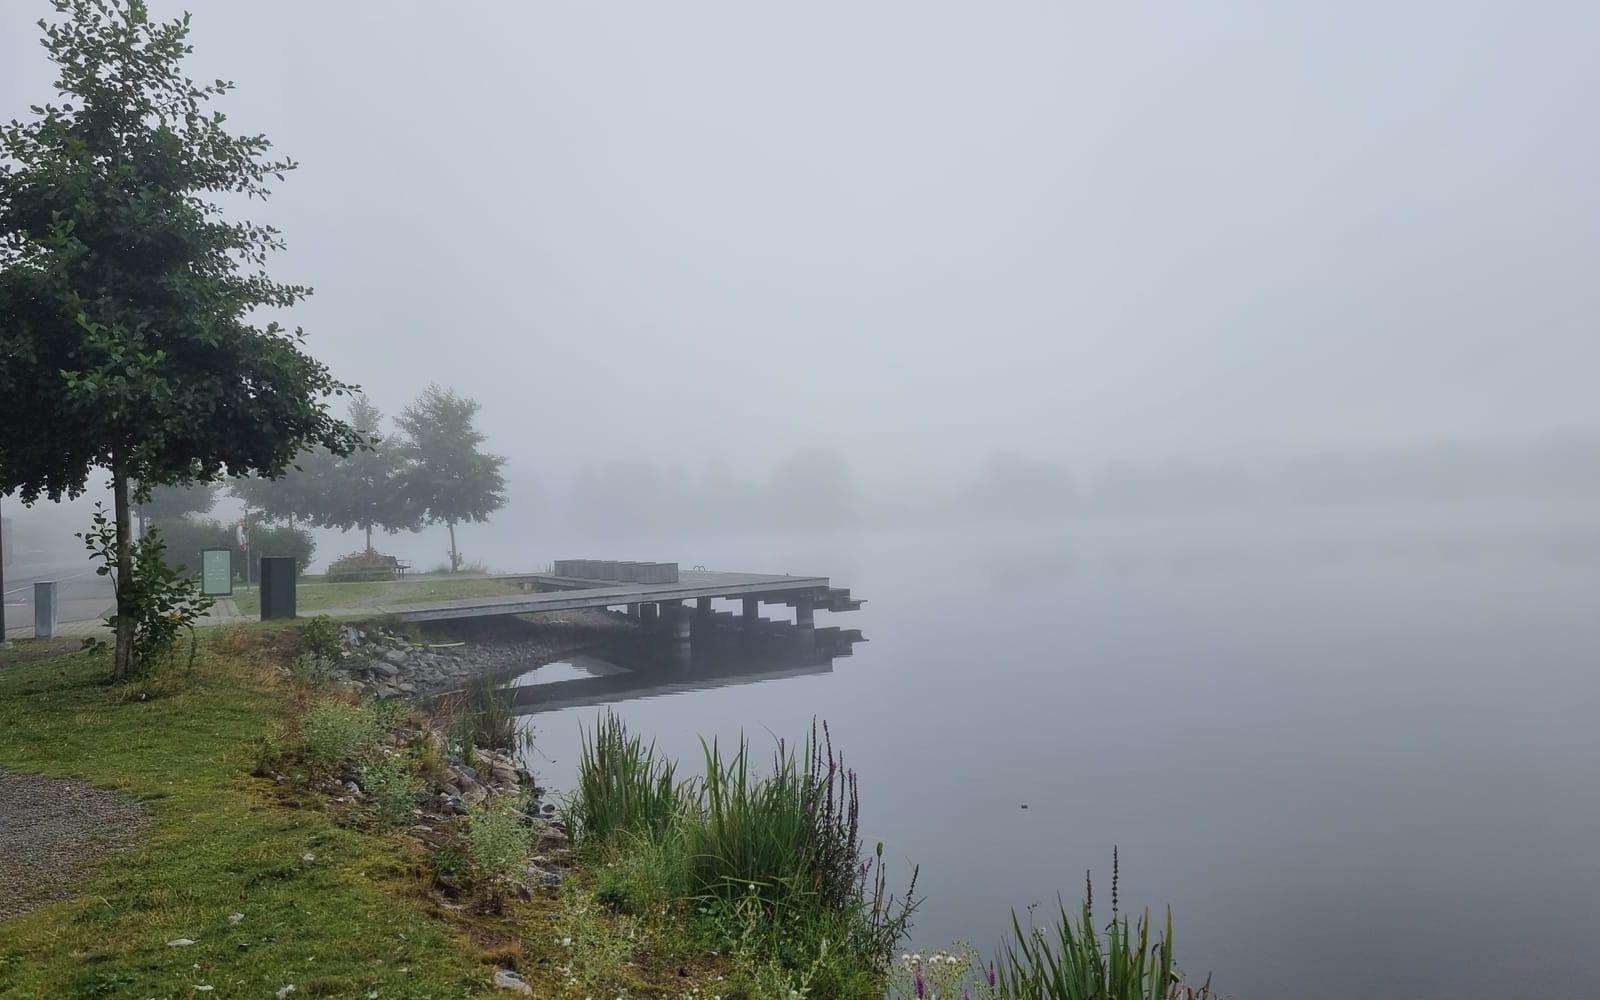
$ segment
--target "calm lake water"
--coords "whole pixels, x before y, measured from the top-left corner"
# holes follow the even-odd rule
[[[700,736],[798,739],[819,716],[861,776],[865,838],[884,841],[900,882],[920,863],[923,903],[912,945],[925,949],[963,940],[991,952],[1015,907],[1078,900],[1086,868],[1108,880],[1113,844],[1122,850],[1124,901],[1173,909],[1179,962],[1241,1000],[1284,998],[1578,997],[1600,995],[1600,793],[1600,517],[1586,510],[1434,510],[1135,521],[977,532],[875,533],[735,542],[595,557],[664,558],[728,569],[823,574],[870,600],[860,613],[818,616],[818,623],[861,628],[868,640],[830,663],[774,662],[770,650],[751,651],[748,667],[774,674],[724,677],[664,690],[653,678],[630,685],[603,654],[548,669],[554,681],[609,675],[618,713],[688,765],[698,760]],[[529,716],[538,744],[529,764],[554,788],[570,787],[580,728],[598,711],[587,704]]]

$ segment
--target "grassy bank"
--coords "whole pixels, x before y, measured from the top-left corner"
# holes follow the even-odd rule
[[[251,653],[253,641],[236,635],[212,637],[204,646],[192,676],[174,674],[121,689],[105,684],[106,663],[81,653],[0,668],[0,765],[16,772],[79,777],[144,802],[152,821],[144,839],[92,873],[77,898],[10,920],[0,935],[0,996],[25,998],[113,996],[192,997],[205,985],[217,996],[268,996],[293,983],[299,996],[467,997],[486,994],[484,974],[457,929],[436,915],[417,878],[418,860],[394,839],[341,825],[330,812],[276,797],[250,777],[252,746],[276,724],[289,705],[279,684]],[[169,947],[178,938],[196,942],[189,947]]]
[[[298,781],[282,783],[251,776],[264,747],[333,700],[276,669],[299,651],[299,629],[250,626],[206,634],[192,674],[174,666],[143,682],[109,686],[104,659],[22,643],[0,654],[0,766],[14,772],[83,779],[143,802],[151,821],[138,843],[91,870],[74,897],[7,921],[0,936],[0,995],[7,998],[270,996],[292,984],[294,997],[448,998],[508,995],[491,984],[497,969],[516,969],[541,996],[580,997],[598,988],[631,996],[672,996],[719,981],[725,964],[671,931],[593,905],[593,873],[579,870],[565,887],[523,894],[492,906],[440,891],[444,876],[459,879],[462,850],[427,851],[377,814],[375,805],[347,805]]]

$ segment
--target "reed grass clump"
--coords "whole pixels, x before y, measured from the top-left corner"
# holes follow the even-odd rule
[[[780,741],[767,768],[753,768],[754,752],[742,737],[734,748],[703,742],[704,777],[679,782],[674,764],[607,711],[584,738],[577,789],[568,801],[568,822],[582,848],[605,855],[609,874],[597,889],[602,901],[629,911],[663,900],[690,908],[710,946],[746,957],[751,986],[766,989],[779,978],[823,995],[855,995],[876,990],[914,909],[915,872],[910,890],[899,901],[887,892],[881,846],[865,854],[859,835],[859,789],[855,775],[834,752],[826,725],[814,730],[797,755]]]
[[[1213,996],[1208,982],[1198,987],[1185,986],[1172,956],[1173,929],[1170,909],[1166,914],[1164,931],[1152,941],[1151,915],[1146,910],[1135,923],[1118,910],[1120,863],[1114,850],[1113,859],[1111,920],[1102,929],[1094,914],[1093,883],[1086,878],[1085,897],[1077,913],[1069,912],[1064,903],[1059,903],[1059,917],[1052,928],[1029,927],[1026,931],[1013,911],[1013,938],[1003,946],[998,966],[991,966],[990,981],[998,996],[1018,1000],[1207,1000]]]
[[[569,827],[580,840],[600,844],[612,842],[622,835],[660,837],[679,823],[692,798],[692,789],[675,781],[675,763],[658,755],[654,743],[646,745],[640,737],[630,734],[615,714],[608,711],[598,719],[592,732],[583,733],[577,790],[568,802],[567,817]]]
[[[452,699],[444,705],[444,714],[452,719],[450,739],[468,764],[474,763],[476,748],[506,751],[515,755],[532,744],[532,733],[519,726],[515,706],[515,691],[497,687],[492,678],[485,678],[475,690]]]

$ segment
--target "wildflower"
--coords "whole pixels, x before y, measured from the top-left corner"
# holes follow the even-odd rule
[[[926,986],[920,965],[915,971],[914,978],[914,984],[915,996],[920,999],[927,997]]]

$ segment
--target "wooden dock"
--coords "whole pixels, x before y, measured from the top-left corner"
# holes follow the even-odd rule
[[[677,581],[669,583],[617,582],[551,574],[509,574],[496,577],[529,588],[529,593],[414,603],[397,603],[378,606],[372,612],[415,622],[452,620],[592,608],[620,608],[646,620],[682,618],[686,602],[694,601],[698,612],[710,612],[712,599],[741,600],[745,618],[758,621],[760,604],[774,604],[795,609],[796,624],[811,625],[815,609],[839,612],[859,609],[863,600],[852,597],[848,589],[831,587],[828,578],[688,570],[677,573]]]

